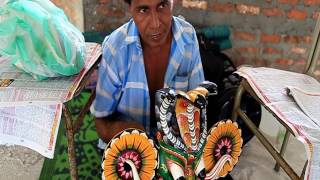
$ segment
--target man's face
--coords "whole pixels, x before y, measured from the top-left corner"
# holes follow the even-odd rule
[[[172,13],[172,0],[132,0],[131,4],[129,9],[136,24],[138,28],[143,44],[152,47],[157,47],[163,45],[170,36],[171,35]]]

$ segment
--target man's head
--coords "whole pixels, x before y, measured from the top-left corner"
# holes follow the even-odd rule
[[[129,10],[132,16],[134,21],[138,28],[142,41],[143,45],[153,47],[157,47],[163,45],[171,36],[172,14],[172,0],[125,0],[129,5]]]

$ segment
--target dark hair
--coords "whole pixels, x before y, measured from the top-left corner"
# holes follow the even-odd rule
[[[124,0],[126,3],[131,4],[131,0]]]

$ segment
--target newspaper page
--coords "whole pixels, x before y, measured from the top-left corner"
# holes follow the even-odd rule
[[[35,105],[3,107],[0,107],[0,144],[15,145],[19,145],[27,147],[34,150],[38,152],[42,155],[49,158],[53,158],[53,154],[55,147],[56,139],[60,122],[62,110],[62,104],[54,104],[52,105],[47,105],[43,106]]]
[[[314,121],[314,123],[318,125],[320,128],[320,113],[319,109],[320,105],[320,86],[319,88],[319,92],[307,92],[298,88],[294,87],[288,87],[288,94],[293,97],[293,98],[302,111],[310,118]]]
[[[313,120],[302,111],[293,98],[287,95],[287,87],[295,87],[300,89],[304,89],[307,87],[309,92],[319,92],[319,83],[313,78],[304,74],[302,74],[275,69],[262,67],[258,68],[242,67],[236,72],[241,76],[246,79],[256,94],[265,105],[284,123],[294,132],[295,137],[303,143],[307,152],[308,163],[304,179],[311,180],[319,179],[320,175],[320,128],[314,120]]]
[[[8,106],[37,104],[42,103],[42,104],[51,103],[62,103],[67,101],[71,99],[85,74],[86,74],[97,60],[101,53],[101,46],[95,43],[86,43],[87,56],[85,61],[85,65],[83,69],[75,76],[64,77],[50,78],[46,80],[38,81],[34,79],[20,70],[16,68],[10,63],[10,59],[2,57],[0,59],[0,84],[2,85],[0,89],[0,106]]]
[[[40,81],[36,81],[30,76],[24,73],[10,64],[10,59],[4,57],[0,57],[0,144],[15,145],[21,145],[32,149],[38,152],[48,158],[53,158],[56,140],[61,118],[63,103],[73,98],[73,96],[83,78],[98,60],[101,55],[102,50],[100,45],[95,43],[86,43],[86,56],[84,68],[76,75],[68,77],[50,78],[48,80]]]

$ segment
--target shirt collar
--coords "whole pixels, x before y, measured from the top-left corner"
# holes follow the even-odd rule
[[[125,40],[125,41],[128,45],[134,43],[136,43],[139,48],[142,49],[141,47],[142,47],[141,45],[139,33],[138,29],[134,22],[132,18],[131,18],[128,23],[127,30],[127,34]]]
[[[193,29],[190,27],[184,27],[178,19],[178,17],[174,17],[173,15],[172,23],[172,27],[173,39],[175,40],[178,47],[181,53],[183,53],[185,48],[184,47],[185,44],[191,44],[195,43],[195,42],[190,35],[185,35],[186,33],[189,34],[189,33],[192,34]],[[132,18],[131,18],[128,23],[127,35],[125,41],[127,44],[136,43],[137,43],[138,48],[142,49],[139,33],[138,29],[134,22]],[[182,42],[180,41],[185,41],[185,43],[179,43],[177,42]]]
[[[192,36],[188,34],[194,34],[192,33],[193,29],[190,27],[184,27],[178,19],[180,18],[176,17],[173,17],[172,30],[174,39],[177,45],[177,46],[181,53],[184,53],[185,51],[185,45],[188,44],[192,44],[196,41],[192,40]],[[184,40],[184,43],[180,43],[183,42]],[[191,32],[188,32],[189,31]]]

